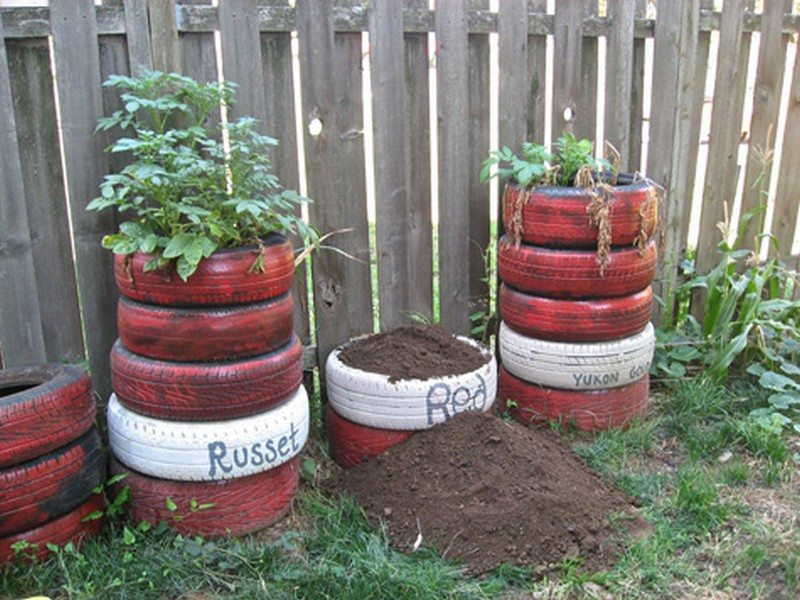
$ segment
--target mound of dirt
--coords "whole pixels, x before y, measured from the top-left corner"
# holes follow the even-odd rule
[[[551,571],[558,562],[577,557],[588,572],[609,567],[618,557],[625,534],[642,535],[650,528],[635,512],[630,498],[604,481],[571,451],[555,433],[506,422],[493,414],[466,412],[442,425],[417,434],[373,460],[341,473],[333,487],[356,498],[373,522],[385,521],[391,543],[403,551],[413,551],[418,538],[450,559],[465,563],[472,574],[482,574],[504,563],[533,568],[538,575]]]
[[[438,325],[400,327],[386,332],[355,340],[344,347],[338,356],[344,364],[359,369],[389,376],[389,382],[412,379],[425,379],[442,376],[462,374],[478,369],[490,360],[491,355],[457,338]]]

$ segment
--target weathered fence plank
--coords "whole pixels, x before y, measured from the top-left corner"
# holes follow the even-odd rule
[[[764,163],[774,150],[787,50],[788,37],[781,32],[783,13],[791,11],[791,0],[764,2],[764,7],[753,103],[753,109],[749,131],[749,150],[746,165],[740,215],[761,206],[766,208],[767,198],[762,194],[762,190],[769,190],[772,166]],[[749,224],[744,234],[742,243],[758,252],[761,243],[754,240],[761,232],[758,225],[764,219],[757,215]]]
[[[797,48],[790,90],[789,100],[782,151],[772,224],[770,231],[777,241],[779,254],[786,256],[790,254],[792,247],[800,202],[798,202],[798,191],[800,187],[800,169],[797,165],[797,158],[800,154],[800,88],[800,43]],[[770,243],[770,255],[774,256],[776,252],[774,246]]]
[[[574,133],[579,138],[595,140],[596,136],[597,118],[598,72],[598,37],[594,35],[584,35],[581,46],[580,61],[580,95]],[[581,0],[584,9],[582,17],[579,22],[596,19],[598,11],[598,0]],[[561,133],[553,131],[553,135],[556,139]],[[602,140],[597,140],[598,145],[602,145]]]
[[[102,236],[113,230],[114,216],[109,213],[89,213],[84,208],[98,193],[98,186],[108,167],[100,137],[94,134],[95,127],[102,114],[102,101],[97,33],[92,0],[53,0],[50,5],[53,34],[52,40],[57,81],[57,90],[62,126],[62,139],[69,205],[74,241],[76,265],[85,337],[95,389],[104,397],[110,390],[108,354],[116,335],[115,305],[118,297],[113,275],[113,255],[100,246]]]
[[[149,20],[147,4],[147,0],[124,0],[125,34],[129,56],[130,70],[133,76],[140,76],[144,71],[152,69],[152,58],[150,41]]]
[[[409,157],[409,148],[405,140],[405,82],[404,63],[397,59],[403,55],[403,34],[402,13],[387,0],[373,0],[368,9],[372,95],[375,188],[377,252],[380,318],[381,329],[390,329],[407,321],[411,307],[409,263],[414,260],[412,248],[406,235],[409,225],[409,201],[406,176]]]
[[[151,62],[153,69],[165,72],[175,72],[179,70],[181,65],[180,49],[176,19],[175,0],[147,0],[149,21]]]
[[[46,359],[50,362],[67,361],[72,362],[84,360],[85,356],[80,316],[60,153],[53,83],[47,40],[43,39],[7,42],[8,57],[17,130],[18,145],[23,171],[24,192],[31,238],[34,269],[40,309],[39,314],[44,341]],[[6,358],[10,360],[18,350],[7,349]],[[20,318],[37,318],[35,311]]]
[[[2,23],[0,21],[0,149],[0,254],[0,315],[0,356],[5,367],[19,366],[43,363],[46,359],[39,300],[36,287],[34,262],[28,216],[26,208],[22,166],[19,150],[13,100]]]
[[[711,133],[700,223],[700,237],[698,241],[696,266],[700,273],[708,272],[719,259],[717,247],[720,237],[716,224],[724,220],[726,204],[731,215],[737,183],[737,164],[744,97],[744,87],[750,34],[743,35],[743,16],[745,0],[726,0],[723,10],[721,26],[718,58],[711,121]]]
[[[626,159],[627,169],[632,172],[643,171],[641,163],[644,110],[644,95],[645,81],[644,77],[645,59],[645,40],[641,38],[635,38],[633,42],[633,48],[630,101],[630,120],[628,145],[629,149]],[[635,0],[635,19],[641,19],[646,16],[647,6],[647,0]]]
[[[415,258],[409,262],[410,304],[413,310],[427,317],[432,317],[432,278],[431,163],[429,76],[428,33],[404,33],[405,47],[404,53],[405,75],[406,114],[404,118],[406,130],[405,138],[408,159],[406,176],[409,228],[407,232],[409,248],[415,253]],[[427,8],[427,0],[412,0],[406,5]]]
[[[631,106],[632,82],[634,61],[634,23],[636,4],[627,1],[613,0],[607,4],[611,26],[607,38],[604,133],[605,139],[615,147],[620,154],[620,166],[623,171],[627,171],[630,146],[631,111],[627,108]]]
[[[297,5],[297,21],[300,52],[307,174],[309,195],[315,200],[311,207],[312,221],[323,233],[352,227],[352,232],[337,236],[335,243],[340,249],[353,255],[362,262],[357,262],[330,251],[319,252],[314,260],[313,275],[318,347],[318,365],[323,366],[331,349],[354,335],[368,333],[372,328],[370,277],[368,264],[369,250],[365,192],[361,74],[361,34],[342,34],[334,36],[331,0],[321,0],[312,2],[304,1]],[[312,135],[309,125],[316,120],[322,128],[318,135]]]
[[[526,139],[539,144],[544,144],[545,128],[546,76],[547,63],[546,58],[547,39],[546,35],[529,35],[527,43],[527,69],[528,73],[527,102],[527,134]],[[528,0],[528,11],[535,13],[545,13],[547,8],[547,0]]]
[[[490,187],[479,179],[481,165],[488,155],[490,144],[490,57],[489,36],[485,34],[468,34],[468,137],[469,141],[468,164],[468,217],[469,221],[468,278],[467,282],[469,314],[481,311],[488,311],[488,297],[489,291],[484,254],[489,244],[490,199]],[[488,9],[489,3],[485,0],[472,0],[470,7],[476,9]],[[521,121],[517,121],[519,128],[517,135],[525,136],[524,112]],[[521,85],[525,84],[524,61],[522,71],[517,72]],[[525,91],[523,87],[517,98],[523,98]],[[525,103],[518,102],[524,108]]]
[[[663,3],[659,5],[654,52],[654,69],[658,69],[659,77],[654,79],[652,98],[650,136],[647,173],[650,178],[664,187],[667,196],[660,199],[667,204],[660,210],[665,241],[655,292],[666,301],[669,293],[674,287],[683,244],[680,234],[683,215],[691,209],[691,200],[680,192],[686,188],[684,180],[696,158],[688,156],[685,150],[690,138],[698,132],[691,127],[691,111],[695,70],[699,5],[697,0],[683,0],[675,3]]]
[[[499,4],[498,21],[498,52],[499,74],[498,108],[499,116],[498,138],[500,147],[507,146],[515,152],[519,153],[526,138],[527,122],[527,103],[520,100],[525,97],[528,83],[525,75],[527,71],[527,49],[528,37],[526,28],[527,0],[507,0]]]
[[[127,47],[125,36],[100,36],[98,42],[99,49],[100,71],[101,81],[105,81],[113,74],[130,75],[129,61],[131,57]],[[102,87],[102,98],[103,114],[107,116],[123,108],[123,103],[119,97],[120,90],[112,87]],[[108,163],[111,171],[117,172],[129,163],[130,157],[122,153],[108,154]],[[100,138],[102,147],[108,147],[125,134],[119,128],[106,132],[97,134]],[[120,221],[120,215],[115,213],[115,221]]]
[[[436,11],[437,69],[437,96],[439,193],[439,238],[441,313],[441,322],[448,330],[458,334],[466,334],[469,330],[468,309],[469,291],[467,285],[469,278],[469,239],[465,232],[469,231],[469,207],[466,201],[469,191],[468,163],[462,158],[469,142],[468,123],[468,90],[469,86],[468,65],[467,0],[454,0],[441,4]]]
[[[552,136],[554,141],[565,131],[578,132],[577,122],[585,122],[585,115],[577,113],[582,104],[583,93],[581,76],[582,72],[581,67],[583,38],[581,24],[585,9],[583,2],[557,2],[555,8],[554,41],[554,60],[552,114]]]

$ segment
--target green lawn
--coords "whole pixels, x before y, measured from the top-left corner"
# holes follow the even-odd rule
[[[579,559],[562,565],[558,578],[533,582],[528,572],[508,566],[482,579],[465,579],[460,568],[423,549],[410,557],[391,550],[382,532],[371,527],[358,507],[349,500],[325,497],[318,485],[336,469],[328,462],[319,426],[315,427],[303,466],[303,488],[292,513],[280,526],[243,540],[206,541],[175,536],[165,525],[147,530],[118,516],[108,525],[102,537],[87,544],[81,552],[66,548],[45,564],[15,566],[0,573],[0,597],[16,598],[45,593],[54,598],[354,598],[601,598],[730,597],[792,598],[800,596],[800,485],[798,440],[767,433],[745,418],[761,392],[752,387],[722,387],[690,381],[654,394],[654,409],[649,419],[623,431],[613,431],[593,436],[564,431],[585,460],[638,500],[654,531],[648,538],[634,542],[612,571],[593,574],[582,573]],[[316,397],[314,414],[319,417],[319,403]]]

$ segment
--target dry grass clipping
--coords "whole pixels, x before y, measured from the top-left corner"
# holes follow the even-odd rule
[[[612,193],[611,186],[604,182],[596,180],[589,166],[583,166],[576,175],[574,183],[576,187],[584,188],[589,194],[592,199],[586,208],[590,225],[598,229],[597,248],[596,256],[599,266],[599,277],[604,277],[605,269],[608,264],[612,238],[611,231],[611,218],[612,206],[610,201]]]

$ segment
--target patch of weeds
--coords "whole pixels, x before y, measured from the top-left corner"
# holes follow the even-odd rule
[[[789,455],[786,444],[781,434],[777,432],[765,429],[760,425],[754,421],[746,419],[738,423],[738,432],[741,437],[742,446],[755,456],[760,458],[764,458],[773,463],[785,463]]]
[[[625,429],[614,429],[597,434],[589,445],[577,444],[573,449],[592,467],[599,470],[603,470],[611,467],[618,468],[630,455],[643,455],[648,453],[655,444],[658,423],[657,419],[645,420],[636,419]]]
[[[703,470],[694,466],[687,466],[679,469],[676,475],[676,491],[674,499],[674,506],[676,518],[680,521],[687,531],[695,535],[701,535],[722,524],[731,516],[732,508],[729,504],[719,500],[717,490],[714,483]]]
[[[750,477],[750,468],[744,463],[740,461],[736,461],[721,468],[720,474],[721,480],[727,485],[731,487],[740,487],[746,485]]]
[[[633,498],[643,504],[655,502],[660,496],[667,492],[671,484],[669,475],[662,472],[636,471],[625,470],[617,472],[614,477],[613,481],[616,486]]]

